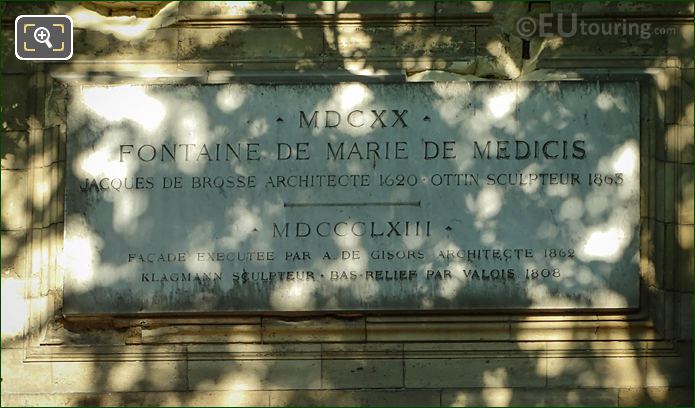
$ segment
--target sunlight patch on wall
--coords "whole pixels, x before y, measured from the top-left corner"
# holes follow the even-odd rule
[[[485,104],[487,109],[495,119],[499,119],[511,113],[515,107],[515,103],[517,100],[515,92],[508,90],[504,90],[488,98]]]
[[[482,391],[482,396],[487,406],[509,406],[513,394],[511,388],[507,388],[508,376],[506,369],[502,367],[492,370],[486,370],[483,374],[483,382],[485,387]]]
[[[616,109],[622,112],[627,112],[627,105],[622,97],[617,96],[613,93],[609,92],[601,92],[596,98],[595,102],[597,107],[602,110],[607,111],[614,109]]]
[[[85,151],[80,154],[75,161],[73,167],[74,172],[81,177],[86,178],[98,178],[121,179],[128,176],[133,167],[128,168],[128,164],[114,159],[114,157],[118,158],[118,153],[114,154],[114,150],[110,146],[100,145],[95,147],[94,151]]]
[[[384,76],[389,74],[388,70],[380,69],[376,69],[372,67],[367,65],[367,62],[365,58],[350,58],[346,57],[344,61],[345,65],[345,69],[349,72],[355,75],[364,76]]]
[[[309,310],[315,308],[315,284],[310,281],[282,281],[275,285],[270,297],[270,303],[273,309],[280,310]]]
[[[643,370],[635,357],[625,356],[620,358],[602,359],[603,364],[596,371],[603,374],[602,385],[608,387],[614,386],[616,384],[627,384],[637,382],[644,384],[649,384],[650,386],[669,385],[667,381],[665,384],[659,384],[652,382],[644,381],[641,374]],[[625,335],[629,337],[626,332]]]
[[[93,112],[110,122],[119,122],[125,120],[131,120],[146,130],[153,131],[157,129],[165,117],[166,111],[162,103],[155,98],[147,94],[145,88],[141,87],[125,85],[110,87],[86,87],[82,89],[82,102]]]
[[[106,34],[111,34],[119,40],[127,41],[136,39],[144,36],[151,32],[150,30],[164,26],[174,21],[178,7],[178,2],[171,2],[166,5],[154,16],[150,18],[140,18],[133,16],[105,16],[81,6],[72,7],[64,12],[72,18],[75,28],[87,29],[100,32]]]
[[[2,294],[1,323],[1,332],[3,340],[9,338],[22,335],[25,322],[29,320],[29,301],[24,298],[25,288],[25,284],[22,279],[8,278],[3,277],[1,293]]]
[[[490,1],[476,1],[468,3],[472,5],[476,12],[489,12],[493,9],[494,2]]]
[[[334,88],[333,95],[333,99],[337,101],[341,109],[345,110],[349,110],[368,105],[373,99],[373,95],[372,91],[368,89],[366,85],[359,83],[351,83],[347,84],[340,84]]]
[[[262,380],[267,374],[267,369],[265,364],[248,364],[238,365],[230,365],[229,369],[219,375],[223,378],[215,378],[212,380],[207,380],[201,381],[198,385],[199,389],[219,389],[221,383],[226,390],[239,391],[261,389],[264,384]],[[230,401],[235,401],[238,399],[231,396],[234,394],[230,394]]]
[[[73,281],[73,287],[77,287],[80,290],[88,290],[93,288],[95,282],[100,281],[94,275],[99,268],[95,267],[99,260],[98,253],[104,245],[103,239],[89,228],[87,221],[82,215],[74,215],[68,221],[66,227],[71,230],[71,234],[67,235],[64,242],[64,249],[62,255],[62,266],[66,271],[66,275],[71,277]]]
[[[614,171],[623,173],[630,176],[634,175],[639,169],[638,165],[639,161],[639,147],[636,140],[629,140],[617,150],[613,156],[613,167]]]
[[[584,239],[580,241],[578,255],[582,261],[587,261],[596,260],[610,262],[615,262],[619,260],[622,253],[625,248],[629,243],[631,236],[625,229],[619,226],[613,226],[607,228],[599,227],[591,228],[585,235]]]
[[[469,210],[476,215],[476,220],[481,221],[493,218],[499,213],[502,207],[503,193],[498,187],[485,186],[475,199],[471,194],[466,196],[466,205]]]
[[[371,49],[372,40],[370,36],[363,31],[361,27],[346,27],[341,29],[337,37],[337,44],[339,53],[344,56],[349,57],[354,56],[361,51]]]
[[[226,113],[230,113],[241,107],[244,103],[252,89],[247,86],[242,86],[238,84],[229,84],[220,89],[220,90],[216,95],[216,106],[222,111]]]

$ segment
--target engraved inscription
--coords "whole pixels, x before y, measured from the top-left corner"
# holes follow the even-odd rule
[[[69,118],[65,253],[65,313],[233,312],[238,311],[326,311],[497,309],[619,309],[636,307],[639,302],[639,96],[637,84],[628,82],[491,83],[286,85],[154,86],[83,87],[73,93]],[[139,106],[142,112],[122,107]]]

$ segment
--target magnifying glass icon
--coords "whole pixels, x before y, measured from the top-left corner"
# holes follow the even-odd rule
[[[34,35],[34,38],[37,42],[46,44],[49,49],[51,49],[52,45],[50,41],[50,33],[48,29],[44,27],[38,27],[34,32],[33,37]]]

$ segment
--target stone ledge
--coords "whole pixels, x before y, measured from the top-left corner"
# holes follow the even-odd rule
[[[261,341],[261,329],[259,325],[250,325],[240,324],[236,325],[222,324],[216,324],[212,325],[181,325],[153,328],[142,328],[142,344],[149,344],[205,343],[234,343],[238,342],[247,343],[257,342]]]
[[[331,342],[362,341],[366,340],[365,326],[365,322],[364,318],[343,319],[327,318],[291,320],[272,318],[263,318],[261,331],[263,342],[267,343],[298,342]]]
[[[629,357],[652,358],[678,358],[679,353],[669,341],[638,341],[632,340],[577,341],[484,342],[403,343],[359,344],[342,343],[328,344],[307,343],[303,344],[247,344],[243,343],[209,344],[129,345],[80,346],[76,345],[47,345],[30,347],[27,351],[25,362],[131,361],[187,360],[191,361],[252,360],[315,360],[320,359],[343,360],[359,360],[402,359],[406,361],[422,359],[430,360],[445,359],[515,359],[560,358],[593,359]]]

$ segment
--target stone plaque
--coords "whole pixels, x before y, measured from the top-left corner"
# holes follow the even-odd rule
[[[639,305],[639,87],[633,82],[576,82],[513,83],[509,82],[295,85],[153,86],[86,86],[74,89],[70,101],[67,145],[64,310],[67,314],[181,312],[322,311],[498,309],[629,309]]]

